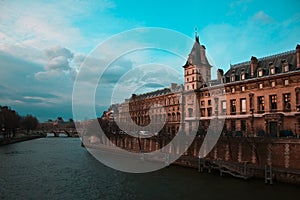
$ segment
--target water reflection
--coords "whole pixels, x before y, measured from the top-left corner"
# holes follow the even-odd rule
[[[228,177],[224,178],[217,175],[205,174],[198,174],[196,170],[173,166],[152,173],[140,174],[130,174],[116,171],[105,166],[100,163],[89,154],[85,149],[80,146],[81,143],[79,138],[56,137],[49,135],[49,137],[24,142],[0,147],[0,199],[229,199],[260,199],[264,196],[273,199],[285,199],[289,196],[297,196],[299,191],[296,186],[276,183],[272,186],[264,184],[263,180],[255,180],[245,181]]]

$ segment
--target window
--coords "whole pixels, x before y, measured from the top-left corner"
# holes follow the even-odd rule
[[[208,117],[212,116],[212,108],[210,107],[211,108],[207,108],[207,111]]]
[[[231,88],[231,93],[235,93],[235,88]]]
[[[259,96],[258,99],[258,111],[260,112],[264,112],[265,108],[265,103],[264,96]]]
[[[202,100],[200,105],[203,106],[205,106],[205,102],[206,101]]]
[[[275,87],[276,86],[276,82],[275,81],[271,81],[271,87]]]
[[[272,67],[270,70],[270,74],[272,75],[276,73],[275,71],[275,67]]]
[[[187,84],[187,90],[189,90],[189,86]]]
[[[241,80],[245,80],[245,73],[242,73],[241,76]]]
[[[189,82],[189,78],[187,78],[187,82]]]
[[[188,108],[188,111],[189,115],[187,116],[192,117],[193,115],[193,109],[192,108]]]
[[[263,75],[263,69],[259,69],[258,74],[259,77],[262,77]]]
[[[201,117],[205,117],[205,108],[201,108],[203,109],[200,109],[200,115]]]
[[[236,110],[236,100],[234,99],[235,100],[231,100],[230,103],[231,107],[230,110],[231,114],[235,114]]]
[[[244,98],[242,99],[240,99],[240,106],[241,104],[240,110],[241,108],[240,112],[242,113],[246,113],[246,99]]]
[[[277,110],[277,95],[270,95],[270,110]]]
[[[233,75],[235,74],[231,75],[231,82],[234,82],[235,80],[235,75]]]
[[[263,83],[259,83],[259,89],[263,89]]]
[[[244,92],[245,90],[245,86],[241,86],[241,91]]]
[[[222,109],[222,113],[225,114],[226,112],[226,101],[222,101],[221,103]]]
[[[196,89],[194,87],[194,84],[192,84],[192,89]]]
[[[283,67],[283,72],[288,72],[289,70],[289,65],[288,64]]]
[[[289,81],[290,80],[286,79],[284,81],[284,86],[285,86],[289,85]]]
[[[296,103],[298,106],[300,103],[300,92],[299,90],[298,92],[296,88]]]
[[[208,100],[208,104],[210,107],[211,103],[211,100]]]
[[[291,97],[290,93],[285,93],[287,94],[283,94],[283,107],[284,111],[291,111],[291,104],[290,100],[291,102]]]

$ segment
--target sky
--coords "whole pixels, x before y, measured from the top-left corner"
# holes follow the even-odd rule
[[[28,1],[0,0],[0,105],[7,105],[14,109],[21,115],[31,114],[38,117],[41,122],[61,116],[66,120],[73,118],[72,109],[72,99],[75,81],[80,73],[85,74],[86,81],[82,81],[82,86],[95,83],[88,80],[98,80],[95,98],[96,115],[101,116],[102,112],[107,109],[110,103],[119,101],[130,94],[126,93],[115,99],[110,98],[111,88],[133,69],[137,69],[130,77],[131,82],[121,82],[123,87],[119,91],[125,91],[126,87],[144,80],[136,78],[144,72],[139,71],[141,65],[150,66],[150,74],[143,74],[143,78],[147,77],[151,82],[145,85],[147,91],[155,90],[172,82],[182,83],[183,72],[181,68],[193,45],[189,43],[181,43],[176,38],[170,42],[161,34],[153,34],[153,38],[144,35],[143,31],[131,33],[131,29],[155,27],[172,32],[185,35],[193,40],[196,30],[201,42],[205,46],[212,65],[216,68],[229,69],[230,65],[249,60],[251,56],[262,57],[295,49],[296,45],[300,42],[300,4],[298,0],[264,0],[202,1],[196,0],[174,1],[150,0],[152,1],[116,0],[83,1],[79,0],[54,1]],[[128,53],[120,56],[111,63],[107,70],[103,65],[110,59],[110,53],[117,52],[135,47],[144,46],[150,42],[165,43],[163,47],[175,45],[181,57],[171,56],[169,52],[145,49]],[[161,72],[162,65],[171,66],[180,76],[165,71]],[[85,71],[81,69],[88,57],[96,68],[88,67]],[[105,71],[107,75],[100,80],[95,76],[99,70]],[[90,95],[83,88],[78,95],[84,97]],[[97,51],[100,54],[92,54],[100,47],[106,47],[106,52]],[[81,101],[82,109],[83,114],[85,101]],[[90,114],[86,114],[85,118],[91,118]],[[101,45],[110,40],[107,46]]]

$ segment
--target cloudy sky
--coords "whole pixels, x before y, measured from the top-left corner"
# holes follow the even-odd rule
[[[81,70],[80,66],[89,56],[93,67],[89,66],[82,72],[88,80],[96,79],[102,89],[96,95],[95,104],[97,115],[100,116],[103,110],[111,103],[120,100],[108,98],[106,92],[132,69],[136,69],[135,74],[141,75],[139,66],[144,64],[148,66],[152,63],[156,63],[148,68],[153,69],[141,77],[151,81],[144,86],[149,90],[155,90],[171,82],[181,83],[182,79],[169,72],[156,73],[155,69],[161,69],[159,64],[171,66],[179,73],[183,72],[181,67],[184,63],[184,59],[174,58],[162,50],[154,53],[146,49],[120,56],[111,63],[110,68],[106,69],[106,75],[99,81],[96,76],[92,77],[91,74],[98,75],[96,72],[105,70],[103,64],[109,60],[110,53],[130,47],[138,47],[148,43],[149,38],[130,35],[113,40],[114,37],[134,28],[151,27],[159,27],[177,32],[193,39],[196,26],[201,43],[205,45],[213,65],[217,68],[228,69],[231,64],[249,60],[252,55],[260,57],[295,49],[297,43],[300,43],[300,4],[298,0],[272,0],[261,1],[255,0],[213,1],[200,1],[196,0],[174,1],[150,0],[152,1],[116,0],[82,1],[78,0],[54,1],[27,1],[1,0],[0,5],[0,105],[7,105],[18,111],[22,115],[30,113],[38,117],[40,121],[56,118],[61,115],[64,119],[72,118],[72,98],[74,81]],[[175,39],[169,45],[180,44],[180,55],[187,56],[191,47],[189,43],[182,44]],[[130,83],[127,78],[123,89],[144,80],[130,74]],[[90,56],[92,52],[108,40],[111,41],[104,52]],[[165,36],[155,35],[153,40],[161,42],[166,41]],[[83,89],[79,95],[88,96]],[[83,85],[92,83],[83,81]],[[86,114],[87,119],[91,116]]]

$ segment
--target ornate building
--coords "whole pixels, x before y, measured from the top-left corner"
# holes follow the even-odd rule
[[[200,44],[198,36],[196,36],[194,44],[186,62],[184,66],[184,85],[171,84],[171,88],[166,88],[148,93],[138,95],[134,94],[123,103],[112,106],[114,119],[126,126],[126,130],[134,130],[133,122],[138,125],[146,127],[150,122],[154,125],[166,120],[166,123],[162,131],[172,135],[176,134],[180,127],[188,134],[191,131],[197,129],[199,134],[205,134],[209,125],[210,120],[217,117],[226,119],[222,134],[234,135],[238,136],[245,135],[251,136],[264,135],[279,136],[284,131],[293,132],[294,136],[300,134],[300,45],[297,45],[296,50],[291,51],[262,58],[251,57],[250,61],[248,61],[230,66],[230,68],[225,74],[222,69],[218,69],[216,81],[211,79],[211,66],[207,59],[204,46]],[[155,131],[150,126],[147,131]]]

